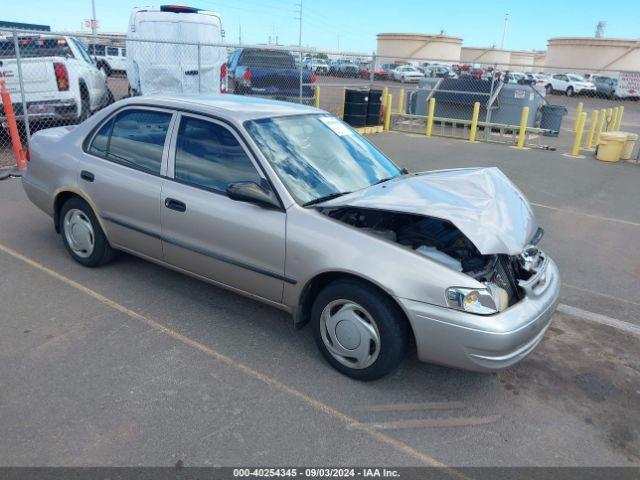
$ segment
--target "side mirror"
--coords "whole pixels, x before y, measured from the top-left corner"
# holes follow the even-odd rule
[[[274,193],[265,182],[262,186],[252,181],[241,181],[239,182],[230,183],[227,187],[226,192],[229,198],[238,201],[253,203],[261,206],[279,208],[281,207]]]

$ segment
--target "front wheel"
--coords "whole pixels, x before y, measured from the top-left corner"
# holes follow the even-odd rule
[[[95,267],[107,263],[113,259],[115,252],[110,245],[96,217],[89,205],[82,198],[74,197],[65,202],[60,211],[60,227],[65,247],[72,258],[82,265],[89,267]]]
[[[573,87],[568,87],[566,91],[566,95],[570,97],[573,96],[574,96],[575,93]]]
[[[409,337],[409,327],[403,313],[391,298],[365,283],[353,280],[342,280],[330,284],[322,290],[314,302],[312,309],[312,321],[314,338],[318,347],[325,358],[334,368],[347,376],[359,380],[367,381],[379,379],[397,368],[406,354]]]

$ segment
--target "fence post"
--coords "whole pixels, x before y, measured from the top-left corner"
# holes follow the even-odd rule
[[[598,127],[597,128],[594,143],[594,145],[598,145],[600,140],[600,136],[603,131],[605,125],[606,117],[606,109],[601,109],[599,115]]]
[[[616,117],[614,127],[614,131],[620,131],[621,124],[623,113],[624,115],[624,106],[619,106],[618,114]]]
[[[22,70],[20,51],[18,39],[17,31],[14,27],[13,32],[14,46],[16,55],[16,59],[19,83],[21,98],[22,110],[23,116],[23,120],[25,127],[26,138],[27,142],[27,149],[30,145],[30,125],[28,116],[27,105],[25,95],[24,80]]]
[[[598,110],[593,110],[590,121],[588,134],[586,138],[585,149],[589,150],[592,149],[595,130],[598,122]]]
[[[578,124],[580,115],[583,111],[583,102],[579,102],[577,108],[576,116],[574,120],[573,131],[575,132],[577,129]]]
[[[434,118],[435,106],[435,98],[431,98],[429,101],[428,114],[426,123],[425,136],[430,137],[432,133],[433,122]]]
[[[201,93],[201,45],[199,42],[197,45],[197,57],[198,77],[198,93]]]
[[[586,121],[586,113],[582,111],[579,118],[578,116],[578,122],[575,135],[573,147],[570,155],[575,157],[579,155],[580,145],[582,140],[583,132]]]
[[[390,125],[391,112],[392,106],[392,95],[388,93],[387,99],[387,103],[385,113],[384,130],[388,132]]]
[[[344,119],[344,112],[346,100],[346,85],[343,89],[342,102],[340,107],[341,111],[340,116],[341,119]]]
[[[471,143],[475,142],[480,107],[480,102],[475,102],[474,105],[471,124],[470,128],[469,141]]]
[[[372,64],[370,73],[369,84],[370,88],[372,88],[375,80],[375,73],[376,67],[377,57],[375,52],[373,52],[372,57]]]
[[[398,113],[402,114],[404,109],[405,91],[403,87],[402,89],[400,89],[398,101]]]
[[[299,103],[302,104],[303,92],[303,76],[302,55],[302,50],[300,50],[299,53]],[[301,43],[300,46],[301,48]]]
[[[491,124],[492,104],[491,100],[492,100],[494,94],[495,84],[495,79],[497,67],[497,64],[494,64],[492,71],[491,84],[489,98],[486,104],[486,112],[485,121],[487,125],[485,128],[485,140],[488,141],[490,137],[492,130],[490,124]]]
[[[320,86],[316,85],[314,95],[314,104],[315,108],[319,108],[320,100]]]
[[[527,123],[528,119],[529,109],[528,107],[523,107],[522,111],[519,131],[517,143],[517,148],[523,148],[525,140]]]

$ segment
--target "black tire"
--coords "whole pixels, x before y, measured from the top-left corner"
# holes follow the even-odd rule
[[[545,89],[547,94],[551,94],[553,93],[553,89],[551,84],[547,84],[549,85],[546,85]]]
[[[570,97],[574,96],[575,92],[573,88],[574,87],[569,86],[566,91],[566,95],[569,97]]]
[[[78,197],[73,197],[68,200],[61,206],[59,218],[60,230],[65,247],[72,258],[77,262],[86,267],[97,267],[109,263],[116,256],[116,252],[110,245],[94,213],[89,205],[82,199]],[[94,244],[92,253],[88,256],[84,257],[77,254],[67,240],[65,220],[67,214],[71,209],[80,210],[91,224],[93,231],[93,239]]]
[[[112,73],[112,71],[108,64],[107,64],[104,62],[103,62],[98,65],[98,68],[104,72],[107,77],[109,77]]]
[[[82,122],[88,118],[91,114],[90,103],[90,98],[89,93],[85,85],[81,83],[80,88],[81,103],[80,108],[79,122]]]
[[[404,314],[395,302],[388,296],[374,287],[358,280],[346,279],[334,282],[325,287],[318,295],[314,301],[311,314],[311,320],[315,342],[325,359],[337,370],[343,374],[354,379],[364,381],[372,381],[383,377],[397,368],[407,353],[410,335],[410,328]],[[379,352],[374,362],[365,368],[352,368],[338,361],[328,349],[324,342],[321,332],[321,315],[325,307],[337,300],[348,300],[361,306],[367,311],[374,321],[380,336]]]

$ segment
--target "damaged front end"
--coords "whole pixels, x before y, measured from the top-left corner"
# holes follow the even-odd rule
[[[453,287],[446,290],[446,301],[449,307],[478,314],[490,314],[502,311],[522,300],[530,289],[534,289],[540,281],[546,266],[547,258],[536,246],[544,232],[539,228],[529,240],[529,243],[520,254],[497,253],[483,254],[465,234],[448,220],[416,214],[348,206],[342,207],[320,207],[320,211],[334,219],[413,250],[417,254],[424,256],[453,270],[464,273],[485,285],[487,291]]]

